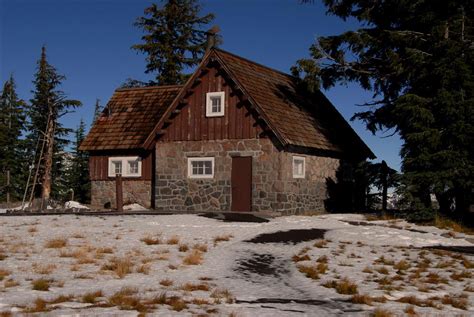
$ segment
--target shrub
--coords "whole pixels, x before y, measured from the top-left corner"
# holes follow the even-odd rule
[[[3,269],[0,268],[0,281],[2,281],[6,276],[10,275],[11,272],[7,270]]]
[[[229,241],[233,236],[229,234],[227,235],[221,235],[214,237],[214,245],[216,245],[220,242],[225,241]]]

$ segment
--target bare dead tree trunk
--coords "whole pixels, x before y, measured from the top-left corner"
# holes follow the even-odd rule
[[[6,202],[8,206],[10,202],[10,172],[9,168],[6,172],[6,184],[7,188],[6,195]]]
[[[44,157],[45,157],[44,162],[45,166],[44,167],[44,174],[42,184],[41,209],[46,208],[50,198],[51,190],[51,178],[52,168],[54,149],[54,140],[55,124],[53,116],[49,114],[47,128],[45,136],[46,150]]]

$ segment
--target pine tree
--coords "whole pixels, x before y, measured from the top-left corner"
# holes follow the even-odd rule
[[[20,139],[24,126],[25,117],[24,112],[25,103],[17,97],[15,81],[12,75],[9,79],[5,82],[0,98],[0,166],[1,170],[0,179],[0,196],[3,201],[4,198],[8,204],[12,199],[16,200],[21,199],[23,189],[25,184],[24,181],[25,176],[22,167],[24,161],[22,153],[23,149],[23,141]]]
[[[100,104],[100,100],[98,99],[96,99],[96,101],[94,109],[94,113],[92,125],[95,123],[100,116],[102,112],[102,106]]]
[[[89,179],[89,170],[88,159],[89,161],[88,153],[84,151],[79,151],[79,147],[81,143],[85,137],[85,124],[82,118],[78,127],[75,131],[75,139],[73,149],[73,158],[71,168],[70,166],[69,186],[73,191],[74,195],[74,199],[82,203],[90,203],[90,193],[91,187]]]
[[[300,60],[293,72],[302,77],[308,86],[321,83],[324,88],[332,87],[337,83],[351,81],[374,93],[374,100],[367,104],[369,110],[358,113],[353,117],[365,121],[368,129],[374,133],[381,130],[390,129],[399,134],[404,143],[401,150],[403,179],[414,209],[427,212],[432,208],[430,195],[435,193],[443,212],[451,202],[455,202],[457,214],[466,213],[472,200],[474,173],[474,32],[474,5],[472,1],[463,0],[449,1],[413,0],[394,1],[324,0],[329,13],[345,19],[354,18],[364,24],[363,28],[333,36],[321,37],[310,49],[311,58]]]
[[[43,46],[40,60],[38,62],[38,69],[35,75],[33,96],[29,110],[29,122],[27,139],[31,150],[29,154],[30,159],[35,162],[35,168],[33,180],[34,185],[39,182],[41,186],[42,207],[46,209],[46,204],[53,192],[53,197],[59,198],[64,190],[59,190],[64,184],[64,179],[62,176],[63,165],[62,157],[64,153],[64,148],[69,142],[66,138],[70,130],[63,127],[59,120],[63,116],[71,109],[81,105],[80,101],[67,99],[65,93],[58,89],[65,77],[58,74],[55,68],[49,64],[46,58],[46,50]],[[39,196],[38,187],[35,187],[34,195]]]
[[[164,2],[164,6],[160,7],[156,4],[153,4],[144,11],[145,16],[137,19],[135,25],[144,31],[146,34],[142,36],[143,44],[137,44],[132,46],[132,48],[147,55],[146,73],[156,73],[156,84],[162,85],[171,84],[181,84],[186,80],[187,76],[184,71],[198,64],[206,48],[206,34],[201,28],[211,22],[214,18],[214,14],[208,14],[204,16],[199,16],[200,6],[196,0],[169,0]]]

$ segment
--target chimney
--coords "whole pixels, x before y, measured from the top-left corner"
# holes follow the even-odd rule
[[[207,37],[207,43],[206,52],[207,52],[214,47],[216,47],[218,43],[217,42],[217,35],[220,31],[220,27],[216,25],[212,27],[212,28],[205,32],[205,33]]]

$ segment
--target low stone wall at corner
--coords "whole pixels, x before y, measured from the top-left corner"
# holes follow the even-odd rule
[[[134,203],[139,204],[147,208],[151,208],[151,181],[137,180],[123,180],[123,201],[124,205]],[[106,181],[91,181],[91,198],[92,196],[91,204],[93,208],[104,209],[105,205],[109,203],[112,209],[116,208],[116,184],[114,180]]]

